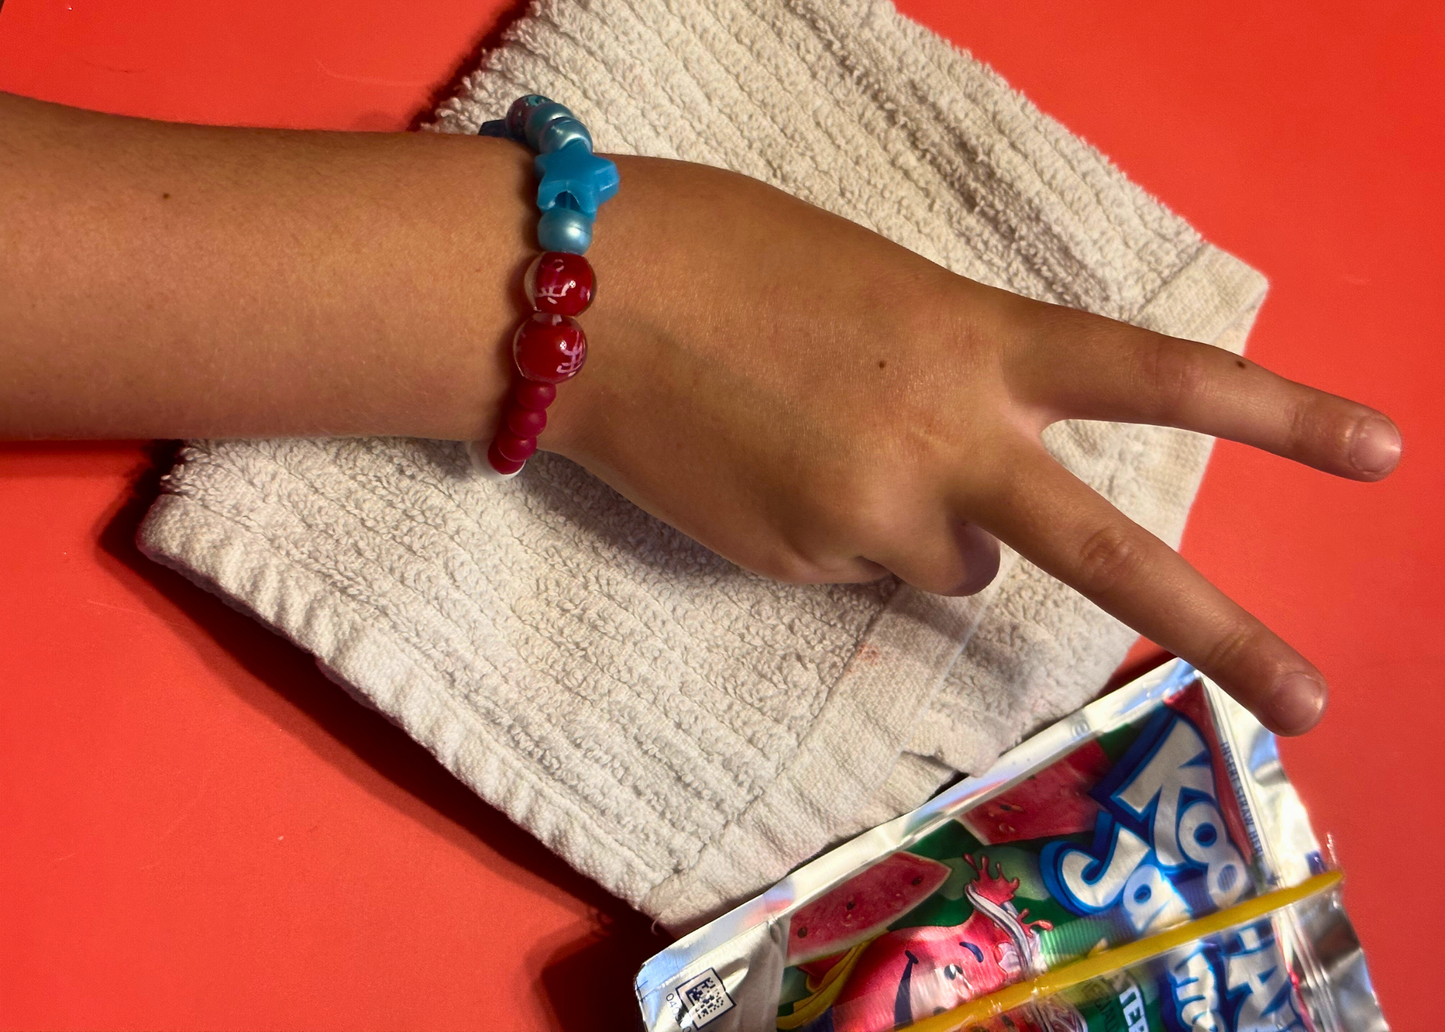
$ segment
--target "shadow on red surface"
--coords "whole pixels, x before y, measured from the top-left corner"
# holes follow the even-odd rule
[[[98,548],[151,585],[256,680],[225,679],[243,698],[375,796],[426,826],[505,878],[522,869],[578,899],[595,912],[598,929],[579,938],[563,934],[535,945],[527,956],[527,970],[539,973],[533,989],[560,1029],[570,1032],[619,1027],[619,1016],[637,1014],[630,986],[641,963],[670,940],[652,929],[652,921],[576,871],[445,770],[425,749],[378,713],[356,703],[320,672],[310,655],[175,572],[148,560],[136,546],[136,531],[159,490],[160,478],[174,463],[180,442],[156,442],[148,447],[149,467],[133,480],[129,494],[98,530]],[[42,450],[97,446],[43,444],[19,448]],[[494,863],[500,855],[511,867]]]
[[[492,25],[456,63],[450,75],[432,91],[423,105],[419,106],[407,128],[414,132],[430,121],[437,106],[457,93],[464,78],[485,68],[483,59],[488,53],[500,47],[510,26],[523,16],[531,6],[533,0],[515,0],[497,15]]]

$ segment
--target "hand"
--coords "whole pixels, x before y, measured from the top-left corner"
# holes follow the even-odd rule
[[[959,595],[982,589],[997,572],[999,540],[1219,682],[1277,732],[1300,733],[1317,723],[1325,703],[1325,679],[1302,656],[1207,581],[1164,543],[1134,523],[1054,461],[1040,443],[1041,430],[1059,419],[1096,419],[1176,426],[1245,443],[1340,476],[1369,481],[1387,476],[1398,460],[1401,438],[1392,422],[1371,408],[1288,381],[1228,352],[993,289],[954,275],[860,227],[746,177],[680,162],[620,158],[625,189],[600,213],[592,259],[601,280],[598,300],[583,319],[592,344],[588,368],[560,391],[543,444],[583,464],[643,508],[744,567],[789,582],[869,581],[890,572],[926,591]]]
[[[593,345],[587,371],[560,391],[541,444],[576,459],[646,509],[744,567],[791,582],[861,581],[892,572],[926,591],[975,592],[995,575],[999,539],[1155,641],[1211,675],[1277,731],[1302,732],[1320,717],[1325,683],[1311,665],[1174,554],[1053,462],[1038,436],[1062,418],[1129,420],[1178,426],[1247,443],[1346,477],[1379,480],[1399,459],[1399,434],[1389,420],[1369,408],[1289,382],[1223,351],[1019,297],[959,278],[874,234],[742,176],[679,162],[619,157],[625,188],[600,211],[592,259],[601,277],[600,296],[583,321]],[[307,134],[162,125],[0,95],[0,305],[0,437],[217,437],[360,433],[467,439],[492,430],[511,376],[506,344],[516,320],[516,281],[536,250],[531,156],[508,142],[427,134]]]

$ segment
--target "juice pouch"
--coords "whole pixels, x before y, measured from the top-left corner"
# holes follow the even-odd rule
[[[1273,736],[1223,692],[1182,661],[1174,661],[1059,722],[1004,755],[986,774],[962,780],[922,806],[811,861],[761,895],[693,932],[644,964],[635,988],[649,1032],[690,1029],[800,1032],[884,1032],[909,1026],[1081,958],[1164,931],[1280,887],[1298,884],[1326,867],[1299,800],[1281,771]],[[1220,1032],[1271,1029],[1334,1032],[1385,1029],[1356,938],[1335,892],[1140,966],[991,1019],[977,1029]]]

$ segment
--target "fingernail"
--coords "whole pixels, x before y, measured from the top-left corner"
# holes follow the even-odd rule
[[[1298,672],[1284,676],[1276,684],[1268,705],[1268,710],[1274,729],[1283,734],[1289,735],[1300,734],[1308,730],[1318,722],[1326,706],[1328,692],[1324,683],[1310,674]]]
[[[1387,472],[1395,466],[1401,453],[1402,444],[1399,432],[1391,422],[1379,416],[1371,416],[1364,419],[1356,430],[1351,446],[1351,461],[1358,470],[1365,473],[1374,474]]]

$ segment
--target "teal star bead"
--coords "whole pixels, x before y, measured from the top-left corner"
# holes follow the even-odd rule
[[[537,203],[540,210],[547,211],[556,205],[564,193],[574,199],[576,208],[589,216],[594,216],[599,206],[618,192],[620,178],[616,165],[609,160],[595,156],[580,140],[575,140],[555,151],[535,157],[535,166],[539,181]]]

